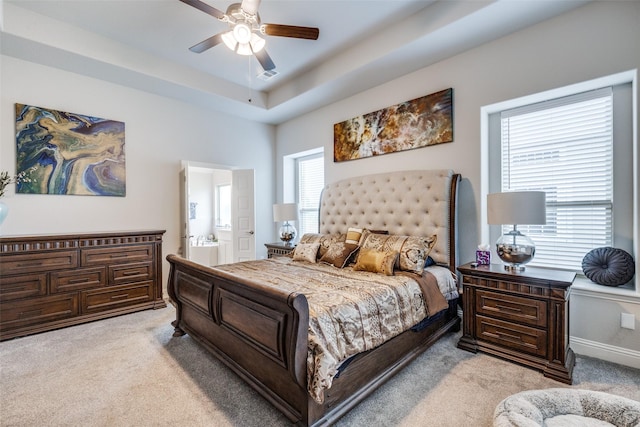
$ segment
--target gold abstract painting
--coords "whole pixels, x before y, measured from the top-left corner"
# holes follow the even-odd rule
[[[16,193],[75,195],[126,196],[126,183],[125,154],[124,150],[125,138],[125,124],[122,122],[16,103],[15,108],[16,120],[17,172],[31,169],[32,182],[24,182],[16,186]]]
[[[359,116],[334,125],[334,162],[338,162],[363,158],[412,149],[453,141],[453,89],[449,88],[432,94]]]

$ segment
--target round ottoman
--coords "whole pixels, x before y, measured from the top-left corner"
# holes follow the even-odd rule
[[[508,397],[498,404],[494,412],[494,427],[535,427],[539,426],[556,427],[562,426],[567,427],[579,426],[584,427],[606,426],[629,427],[640,426],[640,402],[607,393],[579,389],[561,388],[524,391]]]

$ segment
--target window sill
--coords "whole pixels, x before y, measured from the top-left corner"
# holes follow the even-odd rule
[[[620,287],[612,287],[595,284],[588,279],[588,278],[577,276],[571,288],[573,294],[586,296],[596,298],[620,300],[640,304],[640,292],[631,285],[628,284]],[[636,282],[639,280],[636,276]]]

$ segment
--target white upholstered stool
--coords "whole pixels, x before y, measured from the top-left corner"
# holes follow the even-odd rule
[[[494,427],[536,427],[540,426],[553,427],[592,427],[601,426],[634,427],[640,426],[640,402],[607,393],[579,389],[561,388],[524,391],[508,397],[498,404],[494,413]]]

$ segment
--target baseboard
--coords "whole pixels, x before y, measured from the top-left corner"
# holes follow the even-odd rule
[[[576,337],[570,336],[570,346],[574,353],[607,361],[639,369],[640,369],[640,351],[637,351],[605,344]]]

